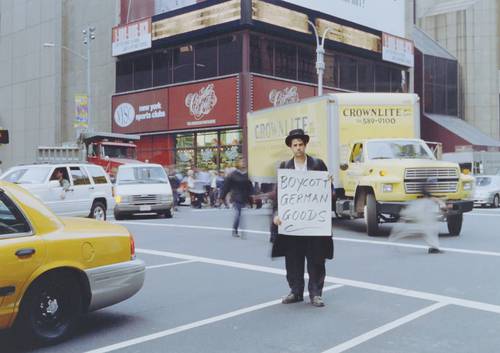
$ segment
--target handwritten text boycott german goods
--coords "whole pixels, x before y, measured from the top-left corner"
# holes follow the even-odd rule
[[[278,169],[278,212],[282,223],[279,228],[280,234],[307,236],[326,236],[331,234],[331,184],[329,180],[327,172],[313,171],[298,171],[290,169]]]

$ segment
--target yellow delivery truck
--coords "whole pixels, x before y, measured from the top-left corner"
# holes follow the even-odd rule
[[[410,201],[421,197],[424,186],[435,196],[444,200],[448,207],[445,217],[450,235],[460,235],[464,212],[472,211],[473,203],[469,198],[473,185],[473,177],[461,173],[458,164],[437,160],[428,145],[420,139],[420,124],[419,97],[414,94],[390,93],[338,93],[301,100],[301,102],[262,110],[249,113],[247,119],[248,167],[252,180],[261,183],[275,183],[276,171],[280,161],[290,159],[292,154],[284,144],[284,139],[290,130],[298,128],[304,129],[310,136],[307,153],[324,160],[334,178],[335,196],[332,208],[338,218],[364,218],[368,234],[372,236],[379,235],[379,223],[397,221],[401,210]]]

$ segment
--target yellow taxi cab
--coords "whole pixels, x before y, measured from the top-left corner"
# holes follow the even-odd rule
[[[135,249],[133,237],[125,227],[96,220],[77,218],[58,218],[38,199],[22,188],[14,184],[0,181],[0,329],[12,328],[24,338],[28,338],[41,343],[51,343],[66,338],[78,322],[79,316],[84,313],[115,304],[132,296],[142,288],[145,275],[145,265],[143,261],[135,258]]]

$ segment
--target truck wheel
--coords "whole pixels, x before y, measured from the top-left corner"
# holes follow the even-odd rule
[[[82,290],[77,280],[73,275],[59,272],[50,274],[35,281],[30,287],[26,293],[21,305],[18,320],[15,325],[17,333],[26,339],[26,334],[37,342],[42,344],[55,343],[67,337],[77,324],[78,319],[82,312],[82,299],[81,294]]]
[[[497,193],[494,197],[492,207],[494,208],[498,208],[500,205],[500,199],[498,194]]]
[[[378,214],[377,207],[377,203],[374,195],[369,193],[366,197],[366,203],[364,211],[364,215],[366,226],[368,236],[379,236]]]
[[[164,212],[165,218],[172,218],[173,214],[172,216],[172,210],[170,209]]]
[[[105,221],[106,219],[106,208],[104,204],[100,201],[94,201],[90,212],[90,218],[95,218],[93,219]]]
[[[462,226],[463,220],[463,214],[459,214],[455,215],[452,215],[447,217],[447,224],[448,230],[450,235],[454,236],[458,236],[460,234]]]

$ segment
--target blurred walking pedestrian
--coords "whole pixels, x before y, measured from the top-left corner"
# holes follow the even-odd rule
[[[241,218],[241,210],[250,200],[252,186],[242,160],[239,160],[237,167],[226,179],[224,182],[224,187],[222,192],[221,199],[224,201],[228,193],[231,193],[231,199],[235,211],[232,235],[234,237],[240,237],[240,233],[238,232]]]
[[[403,209],[400,213],[403,222],[395,224],[389,237],[390,242],[407,237],[414,236],[421,236],[429,247],[428,253],[432,254],[441,253],[439,241],[439,219],[446,208],[445,203],[441,200],[432,196],[428,185],[424,187],[422,198],[411,201],[408,206]]]

